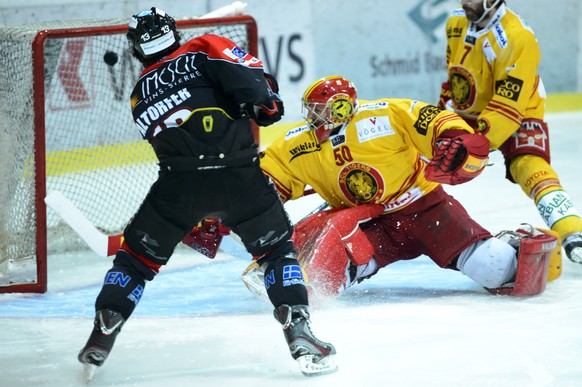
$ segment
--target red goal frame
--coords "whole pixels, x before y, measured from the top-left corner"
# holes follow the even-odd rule
[[[36,244],[36,283],[31,283],[0,286],[0,293],[44,293],[47,289],[47,261],[48,257],[47,238],[47,209],[44,200],[47,193],[46,185],[45,110],[44,53],[45,42],[50,38],[67,38],[82,37],[112,34],[124,34],[127,30],[127,24],[109,26],[54,29],[49,29],[38,31],[32,43],[32,76],[34,88],[34,142],[35,178]],[[178,28],[189,27],[240,25],[246,25],[248,44],[248,50],[251,55],[258,57],[258,31],[255,19],[247,15],[202,19],[180,20],[176,21]],[[259,141],[259,132],[258,127],[254,125],[255,138]]]

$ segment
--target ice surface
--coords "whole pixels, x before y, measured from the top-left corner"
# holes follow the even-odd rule
[[[335,302],[312,311],[313,329],[316,335],[336,345],[340,368],[337,373],[316,378],[304,378],[291,358],[278,324],[272,317],[271,308],[246,290],[239,276],[250,260],[239,245],[228,239],[214,261],[186,248],[180,248],[165,269],[147,286],[141,303],[123,329],[109,358],[91,382],[91,386],[293,386],[415,386],[523,387],[528,386],[582,386],[582,265],[573,264],[565,257],[562,277],[549,284],[542,296],[518,298],[491,295],[458,272],[440,269],[425,257],[388,266],[371,279],[352,288]],[[93,319],[93,304],[110,261],[86,251],[49,256],[49,291],[45,294],[0,294],[0,386],[83,386],[77,353],[87,339]],[[514,185],[505,180],[503,164],[499,154],[494,153],[492,165],[475,182],[446,189],[461,201],[474,217],[493,232],[515,228],[523,222],[544,226],[532,202]],[[582,209],[582,135],[582,112],[547,115],[552,137],[552,162],[578,209]],[[298,220],[318,203],[316,196],[286,205],[293,220]]]

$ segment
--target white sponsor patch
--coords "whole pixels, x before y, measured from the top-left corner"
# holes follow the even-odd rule
[[[388,103],[386,102],[380,102],[378,103],[370,103],[364,104],[359,106],[358,111],[367,110],[373,110],[386,108],[388,105]]]
[[[567,217],[572,216],[580,217],[566,191],[558,190],[549,193],[540,198],[537,204],[538,210],[543,219],[550,228],[558,221]]]
[[[402,195],[397,199],[388,203],[383,203],[384,207],[384,213],[388,213],[399,209],[415,201],[422,196],[424,192],[418,187],[413,187]]]
[[[162,51],[169,47],[175,43],[175,38],[173,32],[170,32],[146,43],[141,43],[140,45],[145,55],[152,55]]]
[[[379,137],[391,135],[395,133],[395,132],[390,123],[388,116],[379,116],[373,117],[365,118],[356,122],[356,127],[359,141],[362,143]]]
[[[235,62],[247,65],[248,66],[259,63],[259,59],[256,58],[248,54],[241,49],[236,47],[232,49],[225,49],[221,52]]]
[[[490,41],[486,38],[485,38],[483,42],[483,46],[482,49],[485,56],[489,64],[490,64],[496,59],[496,55],[491,45]]]

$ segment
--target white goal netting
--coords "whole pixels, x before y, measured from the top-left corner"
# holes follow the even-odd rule
[[[0,190],[0,291],[20,291],[19,284],[39,284],[39,276],[46,275],[46,251],[62,251],[81,242],[51,209],[46,210],[42,200],[47,193],[58,190],[71,200],[98,229],[108,234],[120,233],[141,202],[157,173],[155,156],[148,143],[142,140],[132,121],[129,94],[142,69],[140,63],[131,56],[125,36],[127,20],[84,20],[5,27],[0,26],[0,64],[4,76],[0,78],[0,168],[4,180]],[[225,35],[246,50],[256,55],[256,24],[248,15],[216,19],[194,19],[177,21],[184,40],[206,33]]]

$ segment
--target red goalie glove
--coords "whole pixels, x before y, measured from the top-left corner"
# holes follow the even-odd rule
[[[192,229],[192,231],[183,238],[182,243],[183,243],[204,255],[210,258],[214,258],[224,236],[230,234],[230,229],[222,225],[220,219],[216,218],[206,218],[197,226]]]
[[[434,156],[430,161],[424,172],[426,179],[430,181],[446,184],[454,185],[466,182],[476,177],[481,173],[488,162],[488,157],[490,146],[489,140],[483,135],[466,133],[453,137],[439,137],[435,143]]]

